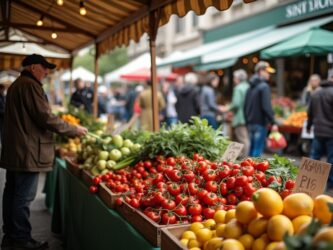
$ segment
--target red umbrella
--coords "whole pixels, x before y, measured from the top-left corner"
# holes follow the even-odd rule
[[[143,68],[127,74],[122,74],[120,77],[123,79],[135,81],[144,81],[151,80],[151,73],[149,68]],[[171,81],[175,80],[178,75],[174,73],[159,73],[157,77],[159,81],[162,79],[170,80]]]

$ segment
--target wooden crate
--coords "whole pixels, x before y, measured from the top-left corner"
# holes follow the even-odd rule
[[[151,220],[143,213],[137,209],[134,208],[124,201],[121,206],[116,206],[116,210],[138,231],[155,247],[159,247],[161,242],[161,229],[168,226],[165,225],[160,225],[155,222]]]
[[[85,170],[82,170],[81,178],[83,181],[87,186],[91,186],[92,185],[92,181],[94,177],[88,170],[84,169]]]
[[[67,157],[69,156],[65,157],[65,161],[66,161],[67,168],[71,173],[79,178],[81,177],[82,169],[80,168],[80,164],[77,163],[75,159],[75,157]]]
[[[113,209],[115,206],[115,202],[118,197],[121,197],[121,194],[114,193],[109,189],[105,183],[102,183],[99,185],[98,194],[101,199],[105,204],[108,207]]]
[[[190,228],[190,224],[185,225],[168,226],[168,227],[162,229],[161,238],[161,250],[187,250],[187,248],[183,246],[180,242],[180,239],[182,235],[182,233]]]

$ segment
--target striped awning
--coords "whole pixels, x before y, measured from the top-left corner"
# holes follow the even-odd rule
[[[83,1],[87,12],[85,16],[79,15],[79,5],[80,1],[68,0],[64,0],[62,6],[57,5],[57,1],[53,0],[12,0],[10,1],[1,1],[0,22],[0,30],[6,31],[0,33],[0,43],[7,43],[9,30],[19,30],[30,36],[37,38],[39,43],[52,44],[62,48],[70,53],[75,53],[80,49],[95,43],[99,44],[99,53],[102,54],[112,49],[117,46],[128,45],[131,40],[138,42],[141,36],[145,33],[149,31],[149,14],[155,11],[159,14],[159,20],[158,27],[167,23],[171,15],[175,14],[180,17],[185,16],[189,11],[193,10],[196,14],[203,15],[208,7],[213,6],[222,11],[228,9],[231,5],[233,0],[124,0],[103,0]],[[37,26],[36,21],[43,17],[43,26]],[[57,33],[57,38],[52,40],[51,36],[52,31]],[[256,0],[243,0],[245,3],[254,1]]]

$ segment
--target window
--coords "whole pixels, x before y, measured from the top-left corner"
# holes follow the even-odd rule
[[[183,33],[185,29],[185,23],[183,19],[177,17],[176,22],[176,33]]]

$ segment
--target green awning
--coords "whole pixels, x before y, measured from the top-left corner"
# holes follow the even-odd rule
[[[238,58],[233,58],[231,59],[230,59],[214,63],[203,64],[195,66],[194,69],[197,71],[203,71],[219,69],[224,69],[232,66],[237,62]]]
[[[279,43],[287,40],[299,35],[312,29],[324,25],[333,21],[333,16],[329,16],[331,17],[326,17],[312,20],[305,22],[295,24],[282,27],[278,27],[257,36],[242,41],[226,47],[222,49],[208,53],[202,56],[201,62],[206,64],[218,62],[223,61],[230,59],[237,58],[248,55],[253,53],[270,47]]]
[[[264,50],[260,53],[262,58],[269,58],[282,57],[295,56],[309,54],[315,54],[319,55],[326,54],[333,52],[333,32],[332,32],[318,28],[315,28],[308,31],[290,39],[284,42],[282,42],[274,46]]]

